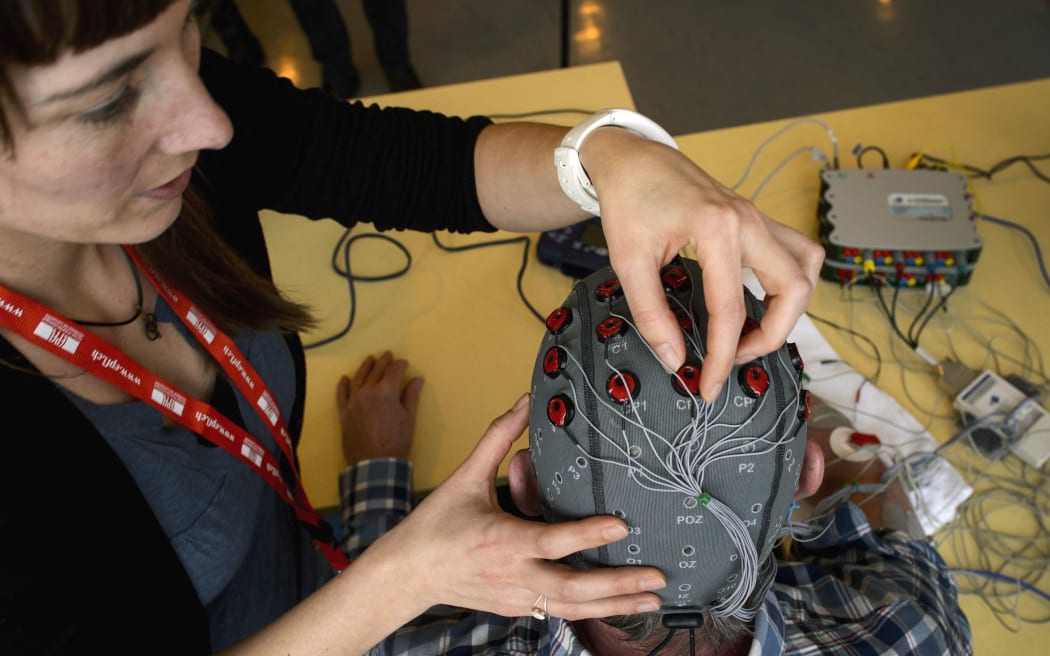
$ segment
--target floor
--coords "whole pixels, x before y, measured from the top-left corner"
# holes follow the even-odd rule
[[[407,0],[410,52],[423,84],[430,86],[612,60],[621,62],[638,110],[678,134],[1050,76],[1050,0],[756,0],[585,0],[492,2],[488,0]],[[319,85],[319,69],[287,0],[239,0],[242,15],[260,39],[271,67],[303,86]],[[353,57],[363,79],[358,96],[388,92],[386,82],[372,50],[372,37],[359,0],[336,0],[351,35]],[[205,34],[205,45],[223,49],[215,33]]]

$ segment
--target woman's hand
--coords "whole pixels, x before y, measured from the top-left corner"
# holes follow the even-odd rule
[[[396,360],[388,350],[377,359],[368,355],[351,379],[343,375],[336,388],[337,405],[342,432],[343,451],[348,465],[376,457],[397,457],[407,459],[412,442],[423,379],[416,377],[404,383],[408,363],[404,360]]]
[[[664,577],[655,568],[631,567],[581,571],[549,561],[585,549],[610,543],[627,536],[626,524],[614,516],[599,516],[555,525],[520,519],[499,509],[494,482],[500,463],[527,424],[527,395],[513,409],[494,421],[466,461],[397,526],[373,543],[345,570],[269,626],[222,652],[229,654],[360,654],[435,604],[448,604],[509,616],[527,616],[540,595],[546,596],[548,614],[574,619],[657,611],[660,597],[643,591],[664,587]]]
[[[579,521],[551,524],[521,519],[500,510],[494,486],[498,467],[527,425],[528,404],[526,395],[509,412],[494,420],[468,459],[392,531],[370,546],[362,558],[379,557],[396,558],[423,596],[421,610],[433,604],[448,604],[511,616],[528,615],[540,595],[546,596],[549,614],[574,619],[657,611],[660,597],[644,592],[665,586],[663,575],[654,568],[612,568],[581,571],[553,561],[580,550],[601,546],[627,537],[625,522],[613,516],[598,516]]]
[[[668,367],[675,370],[685,358],[683,338],[666,301],[659,269],[687,246],[692,247],[703,272],[705,303],[708,310],[707,356],[703,364],[700,388],[703,398],[713,401],[735,362],[743,363],[780,347],[810,302],[825,254],[821,246],[804,235],[762,214],[753,204],[719,183],[680,152],[618,128],[601,128],[586,141],[580,154],[597,192],[602,210],[602,225],[609,248],[611,263],[618,275],[637,327]],[[744,317],[742,269],[752,268],[765,291],[766,310],[760,328],[740,338]]]
[[[714,400],[734,365],[773,351],[783,343],[811,299],[823,260],[823,247],[802,234],[763,215],[752,203],[716,181],[681,152],[617,127],[602,127],[591,133],[580,148],[581,161],[600,200],[602,225],[613,266],[620,280],[637,327],[670,371],[678,368],[685,359],[685,339],[666,301],[659,270],[687,247],[692,247],[704,272],[705,303],[708,310],[707,355],[702,369],[700,391],[705,400]],[[566,133],[563,127],[535,123],[513,122],[490,125],[480,133],[475,152],[475,171],[479,202],[489,222],[502,229],[527,233],[565,226],[585,219],[587,215],[561,192],[554,166],[554,151]],[[744,316],[742,269],[751,267],[765,290],[767,311],[760,328],[740,339]]]

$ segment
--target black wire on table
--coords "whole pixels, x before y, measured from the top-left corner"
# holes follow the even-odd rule
[[[918,347],[919,339],[926,326],[936,313],[943,308],[944,308],[952,294],[958,289],[958,285],[950,289],[947,293],[943,295],[937,304],[925,317],[919,326],[914,338],[914,346]]]
[[[451,246],[443,244],[438,240],[436,233],[431,233],[432,240],[440,249],[450,252],[458,252],[493,246],[523,243],[522,261],[516,277],[516,286],[519,296],[530,312],[539,320],[545,324],[547,318],[537,311],[527,298],[523,289],[523,279],[527,266],[531,244],[531,240],[527,235],[458,246]]]
[[[411,253],[402,243],[393,238],[381,233],[362,233],[351,237],[349,229],[344,231],[334,248],[332,253],[331,266],[335,274],[346,279],[349,292],[350,306],[348,319],[345,325],[338,333],[309,344],[304,344],[304,349],[311,349],[336,341],[348,333],[354,324],[356,313],[356,291],[355,282],[376,282],[390,280],[405,274],[410,269],[412,261]],[[391,273],[376,275],[354,275],[351,265],[350,251],[354,243],[363,239],[380,239],[393,245],[403,253],[406,261],[401,268]],[[458,252],[493,246],[516,244],[523,244],[521,264],[517,273],[516,284],[518,295],[529,311],[541,322],[545,323],[546,317],[539,312],[526,297],[523,287],[523,281],[531,248],[531,239],[526,235],[459,246],[451,246],[440,243],[435,233],[431,233],[432,242],[441,249],[448,252]]]
[[[871,151],[875,151],[881,156],[882,166],[885,169],[890,168],[888,157],[884,150],[877,146],[871,145],[861,147],[859,144],[853,151],[856,157],[857,168],[864,169],[862,160],[865,153]]]
[[[866,342],[871,349],[876,360],[877,365],[875,373],[870,379],[873,383],[877,382],[881,374],[882,362],[881,354],[875,342],[867,336],[851,328],[839,324],[813,314],[807,311],[807,315],[814,321],[825,324],[833,328],[847,333]]]
[[[348,333],[354,322],[356,314],[356,299],[355,282],[374,282],[390,280],[399,277],[408,271],[412,262],[411,254],[403,244],[387,235],[376,233],[364,233],[349,237],[351,231],[347,228],[341,236],[333,250],[331,264],[333,271],[347,280],[350,302],[349,316],[346,325],[336,334],[312,343],[304,345],[304,349],[311,349],[335,341]],[[378,239],[391,243],[403,253],[406,259],[404,266],[393,273],[371,276],[353,275],[350,260],[350,251],[353,244],[361,239]],[[338,266],[341,255],[342,269]]]
[[[931,308],[934,291],[932,285],[927,296],[927,300],[914,318],[908,330],[908,335],[905,335],[898,324],[896,313],[896,300],[899,287],[895,288],[892,309],[887,304],[882,293],[882,285],[873,283],[872,288],[893,330],[902,341],[914,350],[918,347],[921,335],[928,323],[939,310],[943,309],[958,286],[953,287],[940,298],[939,302]]]
[[[925,302],[918,312],[909,326],[908,331],[908,336],[913,345],[917,345],[918,340],[918,336],[913,334],[915,330],[916,326],[919,322],[921,317],[925,314],[933,300],[936,291],[934,285],[930,285]]]
[[[1035,257],[1044,281],[1049,288],[1050,286],[1050,275],[1043,257],[1042,250],[1036,237],[1028,228],[1015,222],[983,214],[979,217],[985,221],[1000,225],[1020,231],[1030,242],[1035,252]]]
[[[888,319],[891,326],[894,331],[905,343],[914,348],[910,339],[904,335],[897,323],[895,314],[887,305],[882,293],[882,286],[878,280],[874,280],[871,287]]]
[[[1022,163],[1026,165],[1036,177],[1045,182],[1050,183],[1050,177],[1035,166],[1034,161],[1050,159],[1050,153],[1037,155],[1021,155],[1009,157],[994,164],[986,170],[971,165],[960,163],[952,163],[944,159],[924,153],[915,153],[923,160],[927,160],[932,163],[946,168],[954,166],[962,169],[968,173],[969,177],[990,179],[996,174],[1015,164]]]

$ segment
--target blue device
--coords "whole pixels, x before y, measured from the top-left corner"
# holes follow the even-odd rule
[[[608,249],[601,226],[599,217],[595,216],[581,222],[562,228],[541,233],[537,248],[537,255],[541,262],[559,268],[565,275],[575,278],[583,278],[592,273],[609,265]]]

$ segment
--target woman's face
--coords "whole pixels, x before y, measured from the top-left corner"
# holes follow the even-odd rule
[[[14,152],[0,152],[0,235],[12,230],[67,242],[92,243],[140,243],[161,234],[175,219],[181,206],[181,196],[200,150],[223,148],[232,136],[232,127],[225,113],[213,102],[198,76],[199,33],[187,0],[178,0],[150,23],[136,31],[79,54],[65,54],[52,65],[11,68],[8,73],[25,113],[5,105],[14,141]]]

